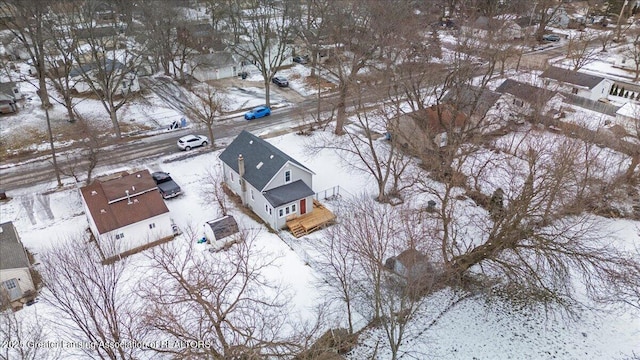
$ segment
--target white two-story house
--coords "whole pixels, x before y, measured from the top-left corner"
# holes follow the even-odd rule
[[[225,184],[236,194],[241,197],[243,204],[248,207],[272,228],[277,230],[285,227],[287,218],[296,215],[304,215],[313,211],[313,199],[315,194],[312,188],[312,178],[314,172],[264,140],[246,131],[242,131],[225,150],[221,153],[219,157],[223,164],[223,175]]]

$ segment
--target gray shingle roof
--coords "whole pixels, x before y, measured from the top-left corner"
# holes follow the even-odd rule
[[[496,90],[497,93],[507,93],[512,95],[531,104],[540,104],[548,101],[556,94],[555,92],[527,84],[518,82],[507,78]]]
[[[587,74],[562,68],[554,67],[550,67],[543,72],[540,76],[542,78],[547,78],[566,83],[586,87],[592,89],[604,80],[603,77]]]
[[[17,86],[16,85],[14,82],[0,82],[0,94],[4,94],[8,96],[14,97],[13,89]]]
[[[307,186],[302,180],[297,180],[295,182],[272,189],[267,191],[263,194],[266,199],[273,207],[277,207],[286,204],[314,195],[314,191]]]
[[[472,86],[464,86],[466,87],[452,89],[443,97],[442,102],[452,105],[458,110],[469,116],[473,115],[480,116],[484,116],[495,104],[502,94],[486,89],[483,89]]]
[[[291,162],[297,165],[313,174],[313,172],[300,163],[269,143],[254,135],[244,130],[228,146],[219,156],[222,161],[233,169],[237,173],[239,173],[238,164],[238,156],[242,154],[245,165],[245,170],[244,179],[256,189],[262,192],[268,183],[287,162]]]
[[[12,222],[1,223],[0,226],[1,230],[0,235],[0,270],[12,269],[29,267],[30,265],[23,246],[19,239],[14,226]]]
[[[90,63],[82,65],[83,66],[72,68],[69,74],[70,78],[76,77],[91,71],[100,67],[104,69],[107,72],[111,72],[115,70],[123,69],[125,66],[120,61],[110,59],[106,59],[104,64],[99,64],[95,62]]]

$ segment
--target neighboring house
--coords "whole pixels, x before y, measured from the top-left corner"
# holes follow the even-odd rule
[[[214,52],[215,53],[194,56],[189,63],[189,71],[194,78],[202,82],[233,77],[237,76],[238,72],[241,67],[241,63],[237,59],[235,55],[229,52],[224,51]]]
[[[0,82],[0,94],[2,94],[13,97],[16,100],[20,100],[23,98],[23,94],[21,93],[19,88],[17,84],[13,82]]]
[[[471,23],[467,25],[463,25],[461,28],[462,32],[472,36],[484,38],[497,34],[506,39],[520,39],[524,37],[524,33],[522,27],[515,21],[496,18],[491,18],[484,16],[480,16]]]
[[[224,182],[232,192],[240,196],[242,203],[248,207],[272,228],[278,230],[286,226],[287,217],[295,215],[304,215],[313,211],[313,199],[315,194],[312,188],[312,177],[315,173],[269,143],[246,131],[242,131],[225,150],[221,153],[219,157],[223,164],[223,172]]]
[[[80,48],[88,44],[96,44],[108,49],[124,48],[126,45],[126,39],[123,34],[125,28],[117,28],[113,26],[101,26],[95,27],[78,29],[74,31],[75,40],[77,41],[77,46]]]
[[[606,99],[613,84],[611,80],[598,76],[556,67],[550,67],[539,76],[544,82],[545,86],[560,92],[574,95],[596,101],[600,99]]]
[[[12,222],[0,223],[0,296],[3,304],[5,299],[11,302],[19,300],[25,296],[35,294],[35,288],[30,269],[31,265],[24,247]]]
[[[82,200],[92,233],[105,253],[110,252],[108,256],[113,255],[142,247],[159,240],[165,239],[173,236],[173,229],[169,211],[149,171],[143,170],[129,174],[124,172],[118,176],[103,180],[95,180],[89,185],[80,188]],[[114,245],[113,252],[110,246]]]
[[[386,268],[402,278],[403,284],[410,286],[417,292],[428,289],[432,285],[437,274],[433,264],[429,261],[428,257],[414,248],[411,248],[404,251],[397,256],[388,258],[385,262]]]
[[[176,28],[178,42],[190,48],[202,53],[208,53],[212,51],[221,51],[226,49],[226,46],[222,40],[224,35],[214,29],[212,25],[208,23],[197,23],[193,24],[189,24]]]
[[[571,22],[571,18],[568,13],[564,5],[560,5],[556,11],[555,7],[552,7],[547,10],[547,14],[552,16],[551,17],[548,24],[551,26],[563,28],[567,28]]]
[[[14,36],[4,45],[6,53],[9,54],[12,59],[27,60],[31,59],[31,57],[28,50],[25,46],[23,42],[16,36]],[[28,38],[27,41],[31,41]]]
[[[392,140],[411,152],[418,154],[437,150],[447,144],[448,131],[455,131],[466,125],[468,118],[462,112],[454,110],[451,106],[442,104],[438,106],[434,105],[424,110],[402,115],[391,120],[388,128]]]
[[[101,65],[94,62],[86,64],[80,67],[73,68],[69,74],[73,88],[77,93],[81,94],[93,91],[87,80],[96,81],[99,74],[99,66],[104,66],[104,69],[108,72],[114,74],[111,76],[116,77],[120,76],[119,71],[127,71],[123,78],[119,85],[119,87],[115,93],[119,95],[124,95],[140,91],[140,87],[138,77],[135,71],[128,71],[127,70],[124,64],[116,60],[107,59],[104,65]],[[98,88],[100,86],[94,85]]]
[[[621,126],[629,133],[636,136],[640,135],[640,103],[628,102],[616,111],[616,123]]]
[[[501,94],[486,88],[482,89],[474,86],[465,86],[465,87],[450,89],[442,99],[442,103],[451,106],[468,117],[475,123],[482,121],[486,123],[492,123],[501,115],[496,111],[497,103],[501,96]]]
[[[4,82],[0,84],[0,113],[5,114],[10,113],[14,113],[18,111],[17,101],[23,98],[23,96],[18,87],[15,83],[11,82]]]
[[[524,116],[532,116],[553,114],[559,111],[562,105],[563,97],[556,92],[508,79],[507,78],[495,91],[502,94],[501,98],[498,101],[502,113],[518,121]]]

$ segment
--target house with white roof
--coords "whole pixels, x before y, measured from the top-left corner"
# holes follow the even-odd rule
[[[624,127],[626,131],[632,134],[640,134],[640,103],[628,102],[616,111],[616,123]]]

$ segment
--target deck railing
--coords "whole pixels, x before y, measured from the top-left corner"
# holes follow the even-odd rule
[[[315,199],[319,201],[322,200],[332,200],[340,198],[344,196],[348,196],[351,197],[352,195],[338,185],[332,187],[316,193],[315,195]]]

